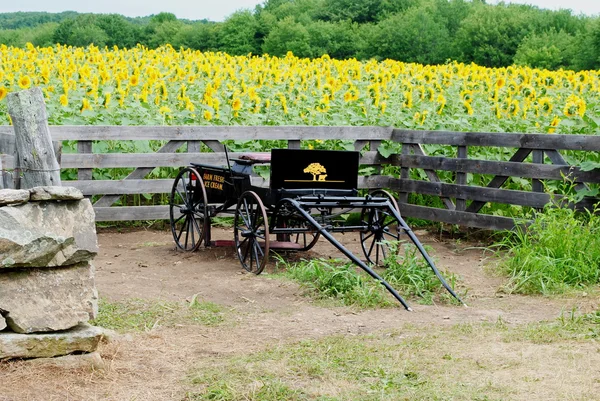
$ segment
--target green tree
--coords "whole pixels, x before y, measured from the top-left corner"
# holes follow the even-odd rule
[[[170,44],[173,39],[184,25],[181,21],[177,20],[176,16],[171,13],[162,12],[152,16],[149,22],[140,33],[139,42],[153,48],[166,44]]]
[[[445,62],[449,54],[450,41],[446,22],[433,4],[425,4],[421,6],[409,9],[405,13],[392,15],[378,24],[373,36],[369,38],[367,46],[373,52],[370,56],[427,64],[437,64]]]
[[[173,39],[172,45],[177,48],[181,47],[204,51],[215,51],[219,50],[219,44],[218,39],[220,35],[219,31],[222,24],[210,23],[196,23],[184,26],[176,35]]]
[[[288,51],[292,51],[296,56],[303,57],[310,57],[311,53],[311,49],[309,43],[310,36],[306,28],[299,23],[295,22],[292,17],[287,17],[277,23],[265,39],[263,46],[263,51],[272,55],[281,56],[285,55]]]
[[[54,34],[58,25],[57,23],[49,23],[41,25],[26,30],[23,35],[24,41],[32,43],[35,46],[45,47],[53,45]]]
[[[238,11],[229,16],[222,24],[219,31],[219,46],[221,50],[233,55],[244,55],[250,53],[258,54],[260,48],[257,42],[257,37],[258,25],[255,17],[251,11],[247,10]]]
[[[377,21],[377,17],[383,13],[382,0],[324,0],[324,6],[323,15],[324,19],[332,21],[341,21],[348,20],[359,23],[367,23]]]
[[[506,66],[512,63],[518,47],[525,36],[532,32],[532,27],[530,26],[532,10],[535,11],[531,6],[515,5],[506,5],[502,3],[496,7],[484,4],[479,4],[473,7],[473,12],[464,19],[456,34],[456,42],[457,48],[461,53],[464,62],[474,62],[480,65],[490,67],[497,67]]]
[[[120,47],[133,47],[137,44],[139,35],[137,31],[136,26],[126,20],[123,16],[116,14],[111,14],[107,15],[99,15],[96,21],[96,25],[102,29],[106,33],[107,37],[106,45],[111,46],[116,45]]]
[[[591,70],[600,69],[600,18],[586,20],[586,27],[576,38],[575,54],[573,58],[573,65],[576,70]]]
[[[92,14],[82,14],[73,19],[68,19],[61,22],[54,33],[54,42],[75,46],[86,46],[92,43],[100,47],[105,46],[109,38],[102,28],[96,25],[97,20],[97,16]]]
[[[266,1],[264,8],[257,8],[257,15],[260,15],[266,12],[274,16],[277,20],[281,20],[291,16],[297,22],[307,23],[317,19],[323,14],[323,0],[285,0],[281,1]]]
[[[305,27],[309,35],[309,44],[311,51],[311,57],[319,57],[327,53],[331,58],[344,59],[355,57],[360,47],[361,38],[358,32],[358,25],[348,22],[338,22],[314,21]]]
[[[518,65],[524,65],[536,68],[542,68],[554,70],[561,68],[573,68],[572,61],[575,45],[575,37],[563,31],[558,32],[552,29],[548,32],[538,34],[535,33],[528,35],[519,46],[513,62]]]

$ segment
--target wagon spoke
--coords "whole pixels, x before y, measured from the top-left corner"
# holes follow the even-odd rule
[[[185,220],[186,228],[186,232],[184,249],[188,250],[188,242],[189,234],[190,222],[189,215],[186,215],[186,222]]]
[[[176,224],[180,222],[179,221],[183,218],[187,216],[185,214],[181,214],[178,218],[174,220],[175,225]]]
[[[245,243],[244,251],[243,260],[246,261],[249,253],[250,247],[251,249],[251,244],[249,239],[247,238],[245,239],[246,245]]]

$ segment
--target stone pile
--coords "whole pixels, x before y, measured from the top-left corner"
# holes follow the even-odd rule
[[[93,207],[90,201],[84,198],[78,189],[67,187],[36,187],[28,190],[0,190],[0,359],[47,357],[95,351],[103,333],[100,329],[86,323],[97,316],[98,298],[94,280],[94,267],[91,262],[98,250]]]

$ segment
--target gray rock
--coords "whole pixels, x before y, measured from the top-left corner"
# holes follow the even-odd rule
[[[29,358],[50,357],[68,355],[77,352],[92,352],[96,351],[99,343],[103,337],[103,329],[85,324],[82,324],[70,330],[56,333],[32,334],[23,334],[8,332],[4,332],[0,333],[0,360],[16,358]]]
[[[105,365],[99,352],[95,351],[90,353],[72,355],[68,355],[49,358],[43,358],[31,359],[28,363],[35,365],[41,365],[47,367],[49,366],[61,369],[76,369],[87,368],[95,370],[104,369]]]
[[[15,204],[19,204],[28,202],[30,198],[30,194],[28,190],[3,189],[0,189],[0,206]]]
[[[74,264],[92,259],[98,251],[97,238],[95,226],[95,215],[90,200],[85,199],[78,201],[56,202],[32,202],[21,205],[0,207],[0,271],[3,268],[61,266]]]
[[[69,329],[96,317],[98,309],[98,296],[94,281],[94,267],[88,262],[84,262],[70,267],[38,269],[8,270],[0,271],[0,306],[9,328],[15,332],[22,333],[49,332]]]
[[[51,186],[47,186],[43,187],[36,187],[29,189],[30,195],[30,201],[64,200],[79,200],[83,199],[83,193],[78,189],[73,187]]]

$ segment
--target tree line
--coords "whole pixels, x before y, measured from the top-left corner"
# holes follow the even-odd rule
[[[41,13],[0,13],[0,43],[23,47],[27,41],[42,47],[57,43],[76,46],[88,45],[130,47],[140,44],[153,48],[164,44],[204,51],[222,51],[233,55],[264,54],[283,56],[289,51],[300,57],[318,57],[327,53],[331,58],[387,59],[428,64],[440,64],[451,60],[491,67],[502,67],[514,64],[551,69],[561,68],[579,70],[600,69],[600,18],[573,14],[568,10],[553,11],[529,5],[499,3],[491,6],[482,0],[267,0],[252,10],[239,10],[221,22],[183,20],[167,12],[146,17],[128,18],[117,14]]]

